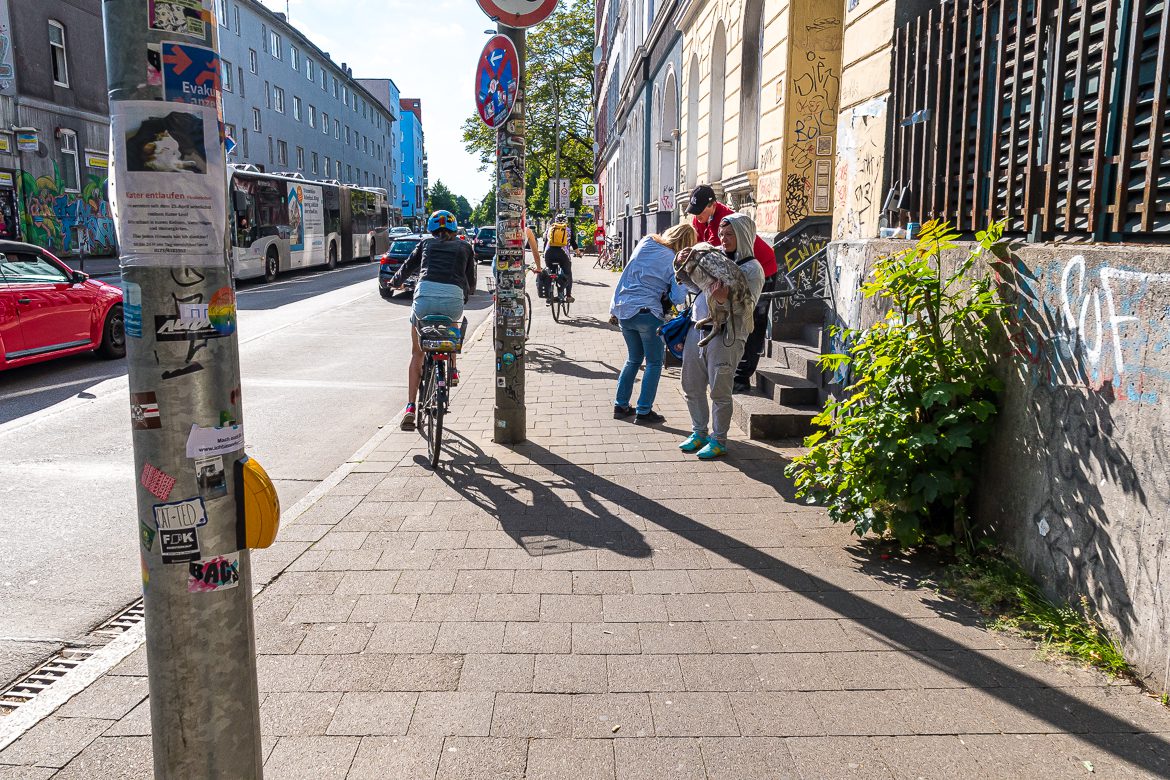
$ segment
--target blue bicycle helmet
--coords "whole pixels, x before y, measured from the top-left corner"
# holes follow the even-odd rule
[[[456,232],[458,228],[458,224],[455,215],[446,210],[437,210],[430,215],[427,224],[427,231],[434,234],[443,229]]]

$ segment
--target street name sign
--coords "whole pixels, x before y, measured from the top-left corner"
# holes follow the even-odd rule
[[[558,0],[478,0],[481,9],[491,18],[511,27],[518,28],[525,28],[533,26],[548,18],[556,8]]]

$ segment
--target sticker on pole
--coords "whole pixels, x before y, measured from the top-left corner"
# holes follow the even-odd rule
[[[491,18],[514,28],[526,28],[537,24],[549,17],[556,8],[559,0],[478,0],[481,9]]]
[[[188,593],[204,593],[230,589],[237,587],[239,583],[239,552],[235,552],[206,559],[193,560],[189,563],[188,572]]]
[[[512,111],[519,88],[519,60],[514,44],[507,36],[497,35],[489,39],[480,57],[475,78],[476,90],[475,101],[480,118],[490,128],[495,129],[503,125]]]

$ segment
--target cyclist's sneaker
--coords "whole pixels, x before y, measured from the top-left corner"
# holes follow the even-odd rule
[[[400,425],[400,429],[406,431],[410,431],[415,429],[416,410],[414,403],[408,403],[405,408]]]
[[[457,370],[453,370],[450,375],[448,383],[450,387],[456,387],[459,383],[459,373]]]
[[[656,424],[664,422],[666,418],[662,415],[652,410],[645,413],[637,413],[635,419],[635,424],[648,425]]]
[[[614,409],[614,419],[626,418],[635,413],[635,409],[628,405],[623,405],[625,406],[615,404]]]
[[[710,460],[727,455],[727,451],[726,447],[713,438],[710,438],[705,447],[696,454],[698,458],[704,460]]]
[[[564,299],[566,303],[571,303],[575,302],[575,298],[571,295],[566,295]]]
[[[690,437],[679,445],[679,449],[686,453],[694,453],[705,447],[708,443],[708,439],[706,435],[696,433],[692,433]]]

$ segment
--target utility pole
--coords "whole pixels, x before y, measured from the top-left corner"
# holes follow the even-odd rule
[[[526,31],[498,22],[498,34],[507,36],[515,47],[519,71],[516,75],[518,86],[514,105],[506,122],[497,129],[496,209],[498,246],[494,270],[497,294],[495,326],[496,382],[493,440],[498,443],[510,444],[524,441],[526,436],[525,375],[525,317],[531,317],[533,312],[525,310],[524,288],[526,281],[525,258],[526,221],[525,217],[526,185],[525,171],[526,141],[524,74],[526,64]]]
[[[141,555],[155,778],[262,778],[262,766],[249,551],[237,515],[237,491],[255,465],[245,458],[234,287],[225,252],[227,229],[227,176],[221,127],[217,25],[210,0],[195,3],[180,33],[161,29],[149,0],[103,0],[111,121],[111,197],[120,245],[137,502],[137,533]],[[147,47],[161,51],[162,84],[149,84],[145,74]]]
[[[561,149],[560,126],[559,86],[554,80],[553,85],[554,109],[554,140],[555,156],[554,175],[556,184],[553,208],[553,216],[565,206],[560,199],[560,184],[561,172],[560,167]]]

